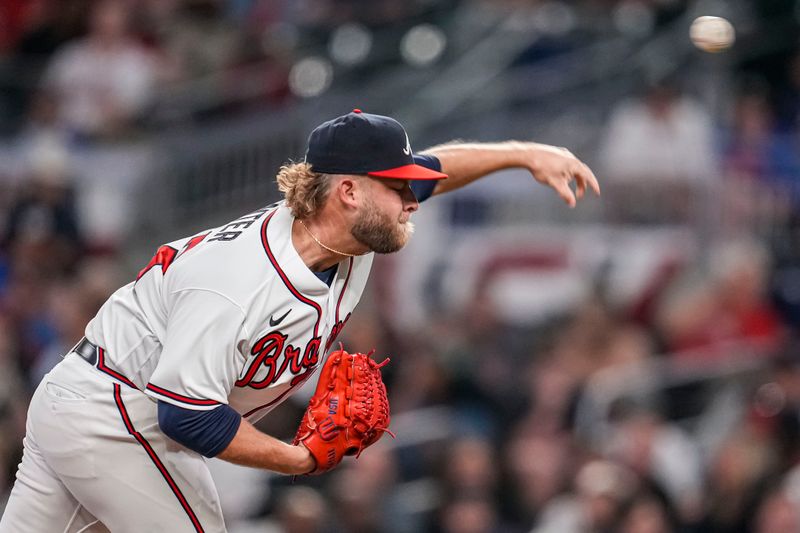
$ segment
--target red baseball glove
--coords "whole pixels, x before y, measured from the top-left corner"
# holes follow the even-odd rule
[[[349,354],[341,347],[332,353],[323,366],[315,392],[302,419],[293,443],[297,445],[301,443],[309,450],[316,462],[316,467],[310,474],[314,475],[324,473],[338,465],[345,455],[358,455],[367,447],[375,443],[386,432],[391,433],[388,429],[390,422],[389,403],[380,370],[390,359],[379,364],[370,358],[371,354]]]

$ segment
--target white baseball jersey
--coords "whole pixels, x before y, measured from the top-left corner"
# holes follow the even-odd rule
[[[292,244],[293,215],[282,202],[244,216],[228,224],[161,247],[136,280],[115,292],[86,327],[86,338],[99,348],[93,365],[73,350],[43,378],[30,403],[23,456],[11,494],[0,521],[0,533],[37,532],[91,533],[216,533],[226,531],[219,497],[203,456],[168,437],[160,428],[158,400],[189,409],[209,410],[225,403],[252,422],[276,406],[314,374],[362,295],[373,259],[372,253],[340,262],[329,286],[308,269]],[[420,198],[430,196],[434,186],[424,181]],[[426,163],[439,166],[431,156]]]
[[[306,267],[291,242],[293,216],[282,201],[244,216],[223,226],[162,246],[136,280],[115,292],[86,327],[86,337],[102,349],[97,368],[146,392],[151,397],[189,409],[207,410],[226,403],[252,422],[267,413],[310,377],[350,316],[365,287],[373,257],[371,253],[341,262],[330,288]]]
[[[330,287],[306,267],[291,242],[293,216],[283,202],[257,211],[218,228],[162,246],[135,281],[115,292],[85,329],[87,338],[100,348],[95,368],[72,352],[43,379],[31,401],[23,458],[9,502],[0,520],[0,533],[31,531],[77,533],[121,532],[198,533],[225,532],[218,494],[203,457],[171,440],[159,428],[156,398],[185,408],[207,410],[226,403],[252,422],[269,411],[312,375],[362,295],[372,261],[372,253],[340,262]]]

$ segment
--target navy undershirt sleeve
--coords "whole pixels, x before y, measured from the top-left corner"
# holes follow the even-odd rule
[[[161,430],[169,437],[188,448],[206,457],[214,457],[225,449],[233,439],[241,423],[241,416],[233,408],[224,404],[212,410],[202,411],[182,408],[166,402],[158,401],[158,419]]]
[[[410,182],[410,187],[414,193],[419,203],[423,202],[431,196],[439,180],[415,180]],[[414,162],[419,165],[441,173],[441,164],[438,158],[432,155],[426,155],[414,154]]]

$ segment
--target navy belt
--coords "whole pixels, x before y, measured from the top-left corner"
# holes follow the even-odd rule
[[[98,359],[98,347],[83,337],[75,346],[71,351],[77,354],[86,361],[93,366],[96,366]]]

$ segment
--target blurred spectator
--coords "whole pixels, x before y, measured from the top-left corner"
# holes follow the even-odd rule
[[[102,0],[92,8],[89,32],[85,38],[66,45],[55,54],[44,76],[42,98],[55,100],[58,111],[59,125],[78,137],[92,139],[119,136],[129,131],[152,97],[157,75],[154,59],[134,39],[129,30],[129,7],[121,0]]]
[[[326,500],[319,491],[310,487],[300,486],[286,487],[276,502],[274,516],[268,519],[226,524],[229,533],[334,533],[330,526],[329,511]]]
[[[0,4],[0,133],[15,133],[23,122],[43,70],[54,51],[66,41],[79,35],[83,31],[86,8],[89,0],[6,0]]]
[[[501,527],[497,513],[492,501],[485,496],[475,495],[470,494],[457,497],[445,503],[440,510],[438,524],[432,530],[437,533],[502,533],[507,530]]]
[[[762,243],[750,240],[740,240],[723,244],[712,251],[712,278],[720,303],[720,310],[725,313],[716,320],[730,320],[734,337],[746,340],[758,349],[774,355],[775,350],[781,346],[785,332],[779,316],[769,297],[767,290],[771,267],[770,253]]]
[[[711,272],[707,278],[699,278],[687,273],[682,282],[683,286],[674,287],[662,300],[657,320],[668,349],[680,357],[701,357],[706,360],[725,357],[736,353],[722,348],[724,343],[746,343],[761,355],[773,355],[783,340],[785,331],[777,311],[769,299],[767,291],[767,283],[769,272],[769,255],[762,245],[752,241],[737,241],[722,244],[711,251]]]
[[[508,487],[505,496],[511,503],[516,522],[530,527],[554,498],[568,488],[574,466],[574,456],[570,437],[566,434],[552,435],[536,434],[521,427],[516,434],[512,434],[505,450],[504,461],[509,474]]]
[[[42,96],[33,98],[25,121],[16,138],[16,142],[21,153],[26,150],[33,151],[42,146],[48,146],[56,150],[66,151],[70,145],[71,135],[62,126],[59,114],[59,102],[52,98]]]
[[[170,23],[159,36],[161,45],[167,55],[175,60],[185,79],[192,79],[220,72],[230,66],[237,50],[240,38],[237,28],[225,17],[225,2],[221,0],[189,0],[178,3],[170,19]]]
[[[708,181],[716,177],[712,121],[709,112],[700,102],[683,95],[674,83],[664,81],[651,85],[642,99],[622,103],[612,110],[601,150],[603,174],[611,180],[652,184],[659,181],[696,183]]]
[[[775,451],[768,441],[754,433],[747,425],[743,425],[735,431],[731,433],[712,459],[706,493],[709,505],[705,516],[701,523],[701,530],[717,533],[747,532],[760,493],[764,488],[763,483],[773,471],[775,464]]]
[[[666,422],[654,413],[644,409],[633,408],[623,415],[618,415],[612,436],[607,444],[609,457],[618,463],[626,465],[642,479],[650,480],[666,494],[671,504],[680,514],[681,519],[686,523],[692,523],[698,519],[701,511],[703,488],[702,477],[703,473],[700,452],[697,446],[686,433],[677,426]]]
[[[16,190],[3,225],[2,246],[8,266],[8,278],[1,294],[2,311],[14,327],[19,345],[17,365],[25,372],[27,385],[35,386],[41,377],[83,334],[84,327],[111,291],[119,286],[118,265],[113,265],[114,275],[110,277],[84,260],[84,242],[74,203],[74,193],[67,154],[60,144],[40,142],[31,148],[29,174]]]
[[[70,179],[67,155],[59,146],[45,145],[32,152],[30,175],[10,207],[2,240],[2,246],[10,260],[12,273],[16,269],[35,269],[44,278],[53,278],[73,271],[82,251],[83,242],[75,209],[73,187]]]
[[[451,444],[446,455],[445,471],[443,480],[446,492],[450,494],[471,494],[494,499],[498,481],[497,463],[490,443],[484,439],[472,437],[468,437],[457,440]]]
[[[768,495],[760,505],[757,512],[753,533],[795,533],[800,530],[800,509],[798,509],[798,502],[791,500],[783,491],[775,491]]]
[[[335,472],[330,481],[333,504],[337,510],[336,517],[338,530],[356,533],[376,533],[390,530],[397,502],[393,497],[393,490],[397,481],[397,463],[384,442],[370,448],[369,452],[355,460],[350,461]]]
[[[774,438],[781,470],[788,470],[800,464],[800,367],[796,358],[795,345],[789,344],[784,354],[774,361],[771,375],[756,390],[753,398],[752,415],[761,421],[764,427]]]
[[[793,199],[799,198],[796,181],[800,176],[800,159],[797,155],[794,137],[791,133],[777,131],[773,112],[765,88],[753,89],[744,91],[736,100],[732,127],[724,144],[722,154],[726,186],[722,189],[723,195],[726,233],[734,235],[749,230],[759,230],[761,225],[779,222],[787,218]]]
[[[460,420],[465,426],[463,430],[493,436],[518,415],[524,402],[518,387],[508,385],[516,384],[523,375],[518,371],[523,362],[517,351],[510,346],[511,337],[506,325],[502,324],[485,291],[479,289],[461,312],[442,321],[438,326],[444,326],[443,335],[432,342],[441,344],[438,358],[451,382],[450,399],[460,414]]]
[[[531,533],[610,533],[614,531],[620,519],[624,505],[634,494],[638,487],[638,481],[632,473],[623,467],[611,462],[595,460],[582,465],[575,478],[575,492],[553,500],[544,510]]]
[[[52,328],[52,335],[42,347],[30,371],[30,383],[34,387],[39,383],[44,375],[51,370],[70,349],[83,337],[86,325],[99,309],[90,290],[77,280],[71,280],[55,284],[49,292],[45,318]]]
[[[712,122],[709,111],[699,102],[682,94],[677,86],[671,82],[663,81],[650,86],[643,98],[621,103],[611,111],[600,151],[600,170],[607,179],[605,185],[621,197],[610,206],[620,219],[636,222],[690,220],[699,213],[691,212],[693,195],[702,194],[717,176]]]
[[[392,384],[389,388],[392,411],[398,413],[445,403],[449,398],[450,379],[438,361],[435,353],[423,346],[412,346],[408,347],[403,355],[403,362],[392,370]]]
[[[230,59],[223,98],[229,101],[241,103],[239,107],[251,106],[256,108],[265,104],[280,105],[290,101],[291,93],[288,81],[291,64],[291,46],[264,45],[261,35],[248,34],[241,37]]]
[[[637,496],[625,513],[620,523],[619,533],[670,533],[676,530],[676,525],[675,521],[670,519],[667,509],[659,499],[650,495],[646,495]]]
[[[538,431],[548,434],[555,434],[568,428],[571,408],[580,383],[580,378],[574,375],[563,361],[543,353],[539,358],[530,365],[530,407],[525,419],[532,421]]]
[[[575,309],[568,320],[555,334],[555,341],[552,351],[553,356],[575,380],[581,382],[605,365],[604,351],[608,349],[609,344],[617,328],[617,324],[611,311],[605,303],[595,298],[591,298],[584,302]]]
[[[277,506],[277,515],[280,526],[280,530],[284,533],[312,533],[324,531],[325,527],[327,510],[325,501],[317,491],[307,487],[293,487],[288,490]]]
[[[42,349],[51,342],[55,334],[47,319],[47,308],[49,292],[53,281],[42,277],[34,268],[21,269],[17,268],[9,282],[3,303],[3,313],[11,325],[17,349],[14,353],[18,367],[25,376],[25,381],[31,392],[37,383],[31,384],[28,380],[28,374],[36,363]]]
[[[793,146],[790,138],[777,133],[775,125],[774,114],[765,89],[747,89],[739,96],[735,103],[732,129],[723,149],[724,165],[726,179],[744,179],[765,184],[780,178],[786,179],[795,175],[797,158],[793,153]]]
[[[602,360],[607,367],[627,366],[646,362],[654,356],[654,341],[650,333],[644,328],[630,324],[625,324],[612,331],[608,340]]]

